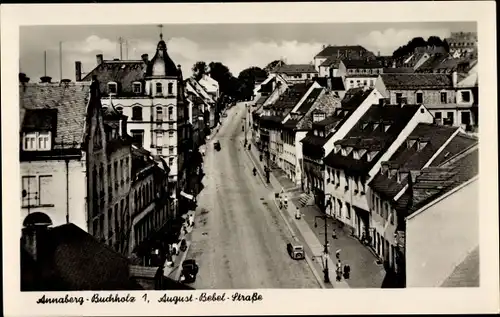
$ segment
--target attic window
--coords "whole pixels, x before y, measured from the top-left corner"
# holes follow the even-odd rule
[[[391,125],[389,124],[385,124],[384,126],[384,130],[386,133],[389,129]]]
[[[366,149],[361,149],[357,152],[359,153],[359,158],[361,159],[363,156],[367,151]]]
[[[397,174],[397,169],[393,168],[394,169],[390,169],[389,172],[389,178],[391,178],[395,175]]]
[[[133,85],[133,92],[137,94],[141,93],[142,89],[141,84],[140,82],[134,82]]]
[[[408,149],[412,148],[416,141],[414,140],[409,140],[408,139],[407,144]]]
[[[51,149],[51,132],[34,132],[30,133],[24,133],[24,151],[47,151]]]
[[[429,142],[425,141],[419,141],[417,146],[417,150],[419,151],[423,149],[427,144]]]
[[[108,85],[108,90],[109,94],[116,94],[117,92],[117,83],[115,82],[109,82]]]
[[[359,153],[357,150],[353,152],[353,158],[357,160],[361,159],[360,158]]]
[[[314,135],[317,136],[318,135],[318,131],[316,130],[314,130]]]
[[[342,155],[343,156],[347,156],[347,150],[344,148],[343,147],[341,151]]]
[[[378,123],[374,123],[373,127],[373,131],[376,131],[377,127],[378,129],[379,124]]]
[[[119,106],[117,107],[116,108],[117,112],[120,112],[118,113],[123,114],[123,107]]]
[[[341,150],[341,146],[340,145],[336,145],[334,149],[335,149],[335,153],[337,153]]]
[[[370,151],[372,152],[368,153],[367,160],[369,162],[371,162],[375,156],[380,152],[378,151]]]
[[[365,130],[367,128],[368,124],[367,123],[363,123],[362,126],[362,130]]]
[[[353,148],[351,147],[347,147],[346,150],[346,155],[348,155],[352,152]]]

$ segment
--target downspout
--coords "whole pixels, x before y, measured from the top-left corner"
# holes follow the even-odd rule
[[[69,223],[69,160],[67,159],[65,160],[66,168],[66,223]]]

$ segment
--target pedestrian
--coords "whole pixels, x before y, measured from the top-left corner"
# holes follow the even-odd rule
[[[337,272],[337,281],[340,281],[342,276],[342,265],[340,259],[337,263],[336,274]]]
[[[344,267],[344,277],[345,279],[349,279],[350,275],[350,266],[347,264],[345,264]]]
[[[337,236],[336,231],[334,228],[332,232],[332,237],[333,239],[337,239]]]
[[[341,249],[337,249],[339,250],[336,250],[336,258],[339,259],[339,263],[340,261],[340,253]]]

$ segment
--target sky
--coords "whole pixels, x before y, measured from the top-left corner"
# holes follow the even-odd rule
[[[242,69],[253,66],[264,67],[271,61],[282,58],[289,64],[296,63],[306,64],[312,62],[314,56],[321,51],[323,45],[361,45],[376,54],[389,55],[398,47],[405,44],[414,37],[420,36],[426,39],[430,36],[446,37],[452,32],[465,31],[476,31],[476,22],[435,22],[413,23],[307,23],[285,24],[166,24],[161,28],[157,25],[130,25],[22,26],[20,30],[20,72],[25,72],[32,82],[38,82],[39,78],[45,74],[44,59],[44,52],[46,52],[46,74],[56,81],[60,80],[59,43],[62,42],[62,78],[75,80],[75,61],[81,61],[83,72],[90,72],[96,65],[96,54],[103,54],[105,60],[120,58],[119,37],[127,43],[122,46],[122,58],[139,60],[142,54],[146,53],[153,58],[161,29],[166,42],[169,55],[176,64],[180,64],[183,70],[184,77],[190,76],[192,66],[196,61],[223,62],[236,77]]]

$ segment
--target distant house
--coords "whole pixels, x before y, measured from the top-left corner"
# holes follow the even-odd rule
[[[20,167],[22,188],[20,189],[21,205],[21,223],[30,213],[41,212],[47,215],[56,226],[71,222],[88,232],[86,201],[87,194],[86,177],[87,170],[82,142],[84,137],[84,124],[90,93],[90,85],[86,83],[50,83],[50,78],[45,78],[44,82],[31,84],[27,82],[27,77],[21,76],[22,80],[19,86],[20,110]]]
[[[291,83],[297,83],[304,82],[308,80],[312,80],[313,78],[318,76],[318,72],[312,64],[291,64],[287,65],[283,65],[275,68],[270,71],[271,74],[280,74],[283,78]]]
[[[204,74],[203,76],[198,82],[205,88],[207,92],[213,96],[214,100],[218,100],[218,99],[220,95],[219,83],[211,77],[208,75]]]
[[[477,46],[478,38],[476,32],[452,32],[450,37],[446,39],[449,45],[450,53],[456,58],[465,56],[469,55],[473,55],[477,54]]]
[[[323,48],[314,58],[314,66],[317,71],[321,73],[320,76],[322,77],[330,73],[328,69],[335,69],[339,62],[342,58],[361,59],[372,57],[374,57],[374,53],[370,52],[363,47],[358,45],[350,46],[333,46],[329,45],[327,46],[323,46]],[[336,76],[335,70],[333,76]],[[329,59],[328,63],[326,61]]]
[[[349,59],[345,59],[340,62],[338,74],[344,81],[344,85],[347,89],[363,87],[374,88],[375,82],[379,74],[383,73],[383,66],[379,61],[370,59],[358,60]]]
[[[29,215],[25,220],[23,224],[20,252],[21,257],[20,284],[21,291],[51,292],[56,291],[105,291],[187,289],[191,288],[163,276],[162,267],[156,267],[154,276],[147,275],[133,268],[129,260],[109,247],[100,243],[93,237],[72,223],[52,227],[52,223],[48,217],[42,213],[36,212]]]

